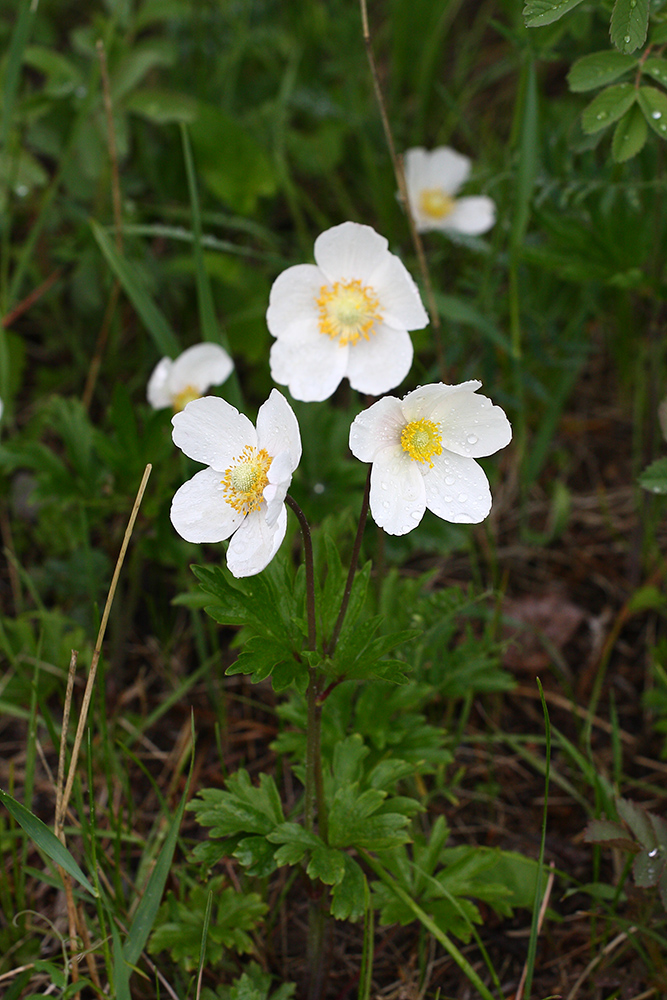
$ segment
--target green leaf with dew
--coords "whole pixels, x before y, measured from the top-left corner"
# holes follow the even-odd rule
[[[524,21],[527,27],[535,27],[547,25],[559,19],[565,14],[580,4],[583,0],[528,0],[523,10]]]
[[[648,136],[648,126],[640,108],[636,103],[632,106],[618,122],[615,128],[612,143],[612,156],[615,162],[624,162],[637,155],[644,145]]]
[[[629,83],[622,83],[607,88],[595,97],[582,113],[582,126],[584,133],[593,134],[606,128],[624,115],[634,103],[637,98],[637,90]]]
[[[615,0],[610,23],[610,36],[613,45],[622,53],[631,53],[644,44],[646,40],[649,20],[649,0]]]
[[[650,57],[641,64],[641,71],[644,75],[648,75],[662,85],[667,87],[667,59],[655,57]]]
[[[667,458],[662,457],[650,464],[641,474],[638,481],[641,487],[657,494],[667,494]]]
[[[638,92],[638,102],[648,125],[663,139],[667,139],[667,94],[657,88],[649,86],[641,86]]]
[[[576,92],[585,92],[609,84],[637,65],[638,61],[636,57],[613,50],[607,50],[599,52],[591,53],[577,60],[572,66],[567,76],[568,83],[571,91]]]

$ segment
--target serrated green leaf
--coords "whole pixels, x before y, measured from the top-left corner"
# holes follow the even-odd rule
[[[667,139],[667,95],[662,91],[650,86],[641,86],[638,92],[638,102],[648,125],[663,139]]]
[[[333,887],[332,893],[331,914],[338,920],[357,920],[363,915],[366,892],[366,878],[360,866],[349,855],[343,854],[345,870],[343,878]]]
[[[659,494],[663,494],[667,493],[667,458],[660,458],[649,465],[641,474],[638,481],[642,487],[652,492]]]
[[[642,807],[630,800],[620,798],[616,800],[616,805],[619,815],[630,828],[637,839],[644,848],[650,850],[657,846],[657,839],[647,811]]]
[[[636,853],[637,849],[635,842],[629,839],[625,827],[613,821],[602,819],[592,819],[587,825],[584,831],[583,838],[586,843],[594,843],[617,847]]]
[[[232,854],[246,870],[249,876],[266,877],[276,870],[278,864],[274,857],[275,849],[271,843],[264,837],[260,836],[242,838],[232,852]]]
[[[644,147],[648,134],[648,126],[639,106],[635,103],[619,121],[615,128],[612,143],[612,155],[615,162],[624,162],[634,156]]]
[[[335,885],[341,882],[345,874],[345,853],[336,849],[322,845],[314,850],[306,871],[311,879],[318,879],[328,885]]]
[[[665,858],[663,853],[657,846],[649,850],[641,851],[636,857],[633,863],[632,870],[635,883],[638,887],[645,888],[656,886],[665,870]]]
[[[618,50],[624,53],[631,53],[644,44],[647,36],[649,17],[649,0],[615,0],[611,18],[610,31],[611,40]]]
[[[270,676],[275,666],[285,660],[293,660],[290,648],[279,641],[265,636],[256,636],[248,639],[241,653],[234,662],[225,671],[226,675],[243,674],[251,674],[251,683],[258,683]]]
[[[638,61],[636,57],[612,50],[607,50],[599,52],[592,53],[581,58],[573,64],[567,76],[568,83],[571,91],[576,92],[584,92],[612,82],[636,65]]]
[[[245,833],[266,835],[285,820],[279,795],[272,777],[261,773],[258,787],[253,785],[247,771],[240,769],[227,779],[225,789],[203,789],[187,808],[196,813],[199,824],[211,827],[211,837],[231,837]]]
[[[606,128],[624,115],[636,100],[637,92],[633,85],[626,83],[622,83],[607,88],[595,97],[582,113],[582,130],[588,134],[593,134]]]
[[[92,896],[98,897],[97,891],[87,878],[69,851],[45,824],[21,803],[4,791],[0,789],[0,801],[24,830],[39,849],[84,887]]]
[[[664,86],[667,86],[667,59],[655,57],[650,57],[641,64],[641,72],[651,77]]]
[[[566,13],[576,7],[583,0],[527,0],[523,13],[524,20],[527,27],[536,27],[549,24],[559,19]]]

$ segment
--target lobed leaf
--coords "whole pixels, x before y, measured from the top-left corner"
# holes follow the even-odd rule
[[[658,494],[667,494],[667,458],[660,458],[653,462],[643,471],[639,477],[639,484],[645,489]]]

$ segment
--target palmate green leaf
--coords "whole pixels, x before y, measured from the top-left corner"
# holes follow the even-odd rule
[[[667,494],[667,458],[660,458],[649,465],[642,473],[639,477],[639,483],[643,488],[648,490],[657,494]]]
[[[597,95],[582,113],[582,125],[583,131],[589,134],[593,134],[606,128],[624,115],[634,103],[637,97],[637,91],[631,83],[622,83],[607,88]]]
[[[331,804],[329,819],[329,841],[332,846],[343,848],[348,847],[365,848],[369,850],[382,850],[408,841],[410,837],[405,828],[408,824],[408,817],[399,813],[380,813],[386,798],[386,793],[377,789],[368,789],[360,791],[358,781],[337,789]]]
[[[275,850],[272,844],[263,836],[243,837],[231,852],[232,856],[236,858],[250,876],[265,877],[273,873],[278,866],[274,856]]]
[[[284,643],[274,639],[262,636],[255,636],[247,640],[240,655],[225,671],[226,675],[243,674],[251,674],[251,683],[257,683],[264,680],[271,675],[274,668],[280,663],[284,661],[294,666],[294,672],[299,669],[308,675],[307,665],[303,664],[299,665],[294,658],[290,647]]]
[[[206,612],[219,623],[233,625],[251,625],[264,635],[270,635],[282,641],[288,641],[293,637],[290,623],[295,614],[287,586],[282,586],[277,574],[279,570],[275,569],[273,575],[268,572],[241,579],[235,579],[227,569],[219,566],[193,566],[192,570],[199,581],[201,588],[215,598],[216,602],[206,607]]]
[[[98,896],[97,891],[87,878],[69,851],[45,824],[21,803],[4,791],[0,789],[0,800],[10,813],[40,850],[88,891],[94,897]]]
[[[577,60],[572,66],[567,76],[568,83],[571,91],[576,92],[584,92],[611,83],[639,63],[636,57],[612,50],[607,50],[589,54]]]
[[[615,0],[611,18],[610,33],[611,41],[621,53],[631,53],[644,44],[647,36],[649,17],[649,0]]]
[[[618,122],[615,128],[612,143],[612,155],[615,162],[624,162],[637,154],[643,147],[648,136],[648,126],[640,108],[637,104],[633,105]]]
[[[187,808],[195,813],[200,824],[211,828],[211,837],[231,837],[241,834],[253,834],[266,835],[284,822],[282,804],[273,778],[266,774],[261,774],[258,787],[252,784],[248,772],[241,768],[227,779],[225,789],[203,789]]]
[[[343,854],[345,868],[343,878],[333,887],[332,894],[331,913],[335,919],[356,921],[364,914],[364,902],[366,895],[366,878],[359,864],[347,854]]]
[[[648,125],[663,139],[667,139],[667,94],[657,88],[649,86],[641,86],[638,92],[638,102]]]
[[[524,20],[527,27],[537,27],[552,23],[577,6],[583,0],[527,0],[523,13]]]

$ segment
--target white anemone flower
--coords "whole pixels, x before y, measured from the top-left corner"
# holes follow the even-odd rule
[[[479,235],[489,230],[495,222],[495,203],[488,196],[474,196],[455,198],[456,193],[468,178],[471,170],[471,160],[447,146],[429,151],[419,146],[406,151],[404,158],[405,177],[410,206],[417,229],[422,232],[431,230],[454,231],[468,235]]]
[[[293,398],[305,401],[321,401],[331,396],[343,378],[347,377],[353,389],[373,395],[381,395],[399,384],[409,372],[413,356],[413,346],[408,331],[426,327],[428,318],[415,283],[398,257],[389,251],[387,240],[370,227],[352,222],[346,222],[322,233],[314,244],[315,263],[292,266],[279,275],[272,287],[267,315],[268,328],[276,340],[270,352],[271,375],[277,383],[287,385]]]
[[[179,488],[172,501],[171,520],[179,535],[191,542],[219,542],[232,536],[227,551],[227,564],[233,575],[239,577],[255,575],[263,570],[275,555],[285,535],[287,518],[284,500],[301,456],[301,440],[296,416],[283,395],[275,388],[259,410],[256,429],[248,418],[220,397],[208,396],[194,400],[172,418],[174,443],[189,457],[208,466]]]
[[[407,394],[402,400],[389,396],[382,398],[355,418],[350,429],[350,450],[359,460],[372,463],[370,491],[370,508],[374,521],[389,534],[400,535],[407,533],[419,524],[427,508],[442,519],[457,523],[479,523],[489,514],[492,501],[487,477],[475,458],[489,455],[506,446],[511,439],[511,426],[503,410],[486,397],[474,394],[482,383],[474,380],[457,385],[435,384],[423,386]]]
[[[170,407],[177,412],[183,409],[189,402],[202,396],[211,386],[223,384],[230,375],[234,367],[233,361],[225,350],[216,343],[202,342],[183,351],[175,360],[165,357],[157,365],[153,371],[147,386],[147,400],[155,410]]]

